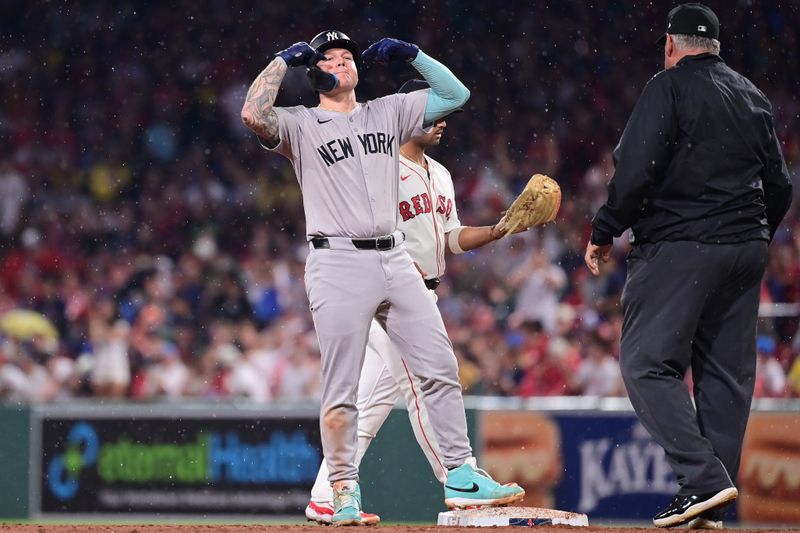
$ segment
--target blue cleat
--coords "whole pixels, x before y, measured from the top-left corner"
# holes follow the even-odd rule
[[[334,508],[334,512],[331,518],[331,523],[336,526],[362,525],[361,498],[360,488],[358,482],[352,480],[333,482]]]
[[[448,508],[461,508],[473,506],[498,506],[507,505],[522,500],[525,494],[524,490],[515,483],[502,485],[495,481],[483,470],[477,467],[475,459],[470,457],[462,466],[449,471],[445,488],[445,503]]]

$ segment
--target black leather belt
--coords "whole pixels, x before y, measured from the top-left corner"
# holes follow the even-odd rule
[[[394,235],[387,236],[370,239],[352,239],[353,244],[357,249],[368,250],[389,250],[395,247],[395,239]]]
[[[425,279],[424,282],[426,287],[430,290],[435,290],[439,285],[441,281],[440,278],[432,278],[430,279]]]
[[[375,250],[382,251],[389,250],[395,247],[398,243],[393,235],[392,235],[368,239],[351,239],[352,242],[355,248],[362,250]],[[313,237],[310,242],[315,249],[330,249],[330,241],[325,237]]]

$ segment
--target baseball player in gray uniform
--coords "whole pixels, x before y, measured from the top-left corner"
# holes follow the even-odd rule
[[[416,45],[385,37],[364,51],[364,58],[381,62],[410,62],[430,84],[430,90],[390,95],[359,104],[354,91],[358,81],[359,46],[341,32],[333,30],[319,33],[310,45],[301,41],[280,52],[258,76],[248,91],[241,114],[243,122],[259,136],[263,145],[291,160],[302,191],[310,252],[306,264],[305,285],[320,346],[323,381],[320,422],[323,451],[334,493],[334,525],[362,525],[357,463],[357,388],[371,322],[376,317],[405,356],[409,371],[421,380],[421,389],[448,474],[445,489],[445,500],[466,496],[487,504],[503,504],[520,499],[521,487],[500,485],[467,462],[471,455],[456,360],[439,312],[403,244],[404,236],[397,228],[399,146],[421,130],[422,122],[432,122],[466,103],[470,91],[445,67],[422,52]],[[274,108],[275,97],[289,66],[307,68],[310,81],[319,95],[319,106]]]
[[[427,148],[439,145],[447,124],[444,118],[439,118],[424,134],[416,136],[400,147],[399,194],[396,212],[400,218],[399,227],[406,237],[404,244],[423,276],[430,298],[436,301],[435,290],[445,269],[445,250],[459,254],[479,247],[503,237],[504,218],[493,226],[474,227],[461,225],[457,212],[454,187],[450,173],[445,167],[425,153]],[[421,383],[407,368],[402,353],[379,324],[373,319],[359,384],[357,405],[359,410],[357,464],[361,461],[368,447],[400,396],[404,398],[415,437],[436,476],[444,485],[447,481],[447,470],[443,465],[442,454],[420,390]],[[328,478],[328,470],[323,460],[311,494],[311,500],[304,511],[308,520],[330,525],[333,514],[333,494]],[[398,91],[404,93],[428,89],[428,83],[422,80],[409,80]],[[362,512],[362,522],[375,524],[380,520],[377,515]]]

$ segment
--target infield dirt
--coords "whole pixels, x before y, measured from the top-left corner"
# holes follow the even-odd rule
[[[17,533],[196,533],[255,533],[260,532],[271,533],[275,532],[302,533],[330,533],[335,530],[329,526],[307,525],[269,525],[265,524],[221,525],[178,525],[166,524],[138,525],[128,524],[124,525],[82,524],[61,525],[39,524],[0,524],[0,532]],[[335,528],[336,531],[347,532],[364,531],[389,531],[401,533],[435,532],[444,533],[479,533],[483,531],[497,531],[497,527],[490,528],[395,525],[388,523],[372,527]],[[592,526],[588,527],[557,526],[539,526],[532,528],[537,533],[642,533],[646,531],[660,531],[655,528],[623,528]],[[745,529],[736,527],[735,533],[800,533],[800,529]],[[519,531],[517,527],[508,529]]]

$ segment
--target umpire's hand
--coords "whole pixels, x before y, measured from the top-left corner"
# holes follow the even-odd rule
[[[585,256],[585,263],[586,265],[594,276],[598,276],[600,273],[599,266],[599,262],[607,263],[610,258],[610,253],[612,246],[611,244],[603,245],[597,245],[590,242],[587,245]]]

